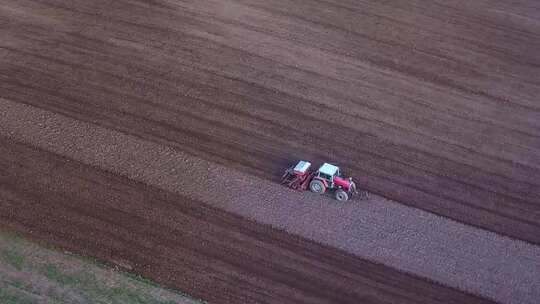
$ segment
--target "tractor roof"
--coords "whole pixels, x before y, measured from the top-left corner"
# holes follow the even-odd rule
[[[339,169],[338,167],[331,164],[325,163],[319,168],[319,172],[332,176],[336,174],[336,173]]]

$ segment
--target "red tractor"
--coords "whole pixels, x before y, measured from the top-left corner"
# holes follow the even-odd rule
[[[342,177],[339,168],[331,164],[325,163],[316,171],[310,171],[311,163],[306,161],[299,161],[296,166],[288,168],[282,178],[281,183],[286,185],[291,188],[297,190],[305,190],[309,187],[310,190],[315,193],[322,194],[329,190],[334,190],[334,195],[337,200],[341,202],[344,202],[354,195],[359,194],[355,184],[350,177],[346,178]],[[362,191],[361,195],[361,199],[368,199],[368,191]]]

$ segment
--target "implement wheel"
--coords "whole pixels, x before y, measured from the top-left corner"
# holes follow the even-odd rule
[[[315,179],[311,181],[309,186],[311,191],[318,194],[321,194],[325,193],[326,189],[326,188],[323,182]]]

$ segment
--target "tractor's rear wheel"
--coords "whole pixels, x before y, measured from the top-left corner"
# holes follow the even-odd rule
[[[312,180],[310,183],[310,190],[315,193],[321,194],[325,193],[326,189],[326,188],[323,182],[319,180]]]
[[[348,193],[341,189],[339,189],[335,191],[335,198],[340,202],[345,202],[347,201],[349,197]]]

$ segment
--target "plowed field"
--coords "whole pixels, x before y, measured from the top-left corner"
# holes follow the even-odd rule
[[[0,98],[23,103],[176,149],[227,167],[273,181],[296,159],[336,162],[363,187],[384,197],[464,223],[534,244],[540,244],[540,6],[534,1],[441,1],[229,0],[225,1],[125,0],[110,1],[56,0],[6,0],[0,3]],[[66,159],[7,140],[2,141],[2,224],[40,238],[107,259],[110,251],[126,256],[124,263],[134,263],[135,270],[166,284],[183,288],[204,298],[242,303],[319,303],[398,302],[432,302],[454,299],[456,303],[476,301],[463,294],[327,248],[261,227],[176,194],[167,193],[82,165],[66,165]],[[169,238],[180,231],[186,234],[187,250]],[[151,205],[153,214],[137,214],[137,205]],[[47,175],[48,166],[62,166],[61,174]],[[277,254],[275,265],[257,254]],[[173,219],[172,214],[184,218],[189,230]],[[229,238],[241,244],[236,247],[224,241]],[[204,253],[204,259],[197,261],[195,252]],[[200,273],[215,273],[214,280]],[[208,238],[208,245],[194,241]],[[215,251],[203,247],[217,246]]]

